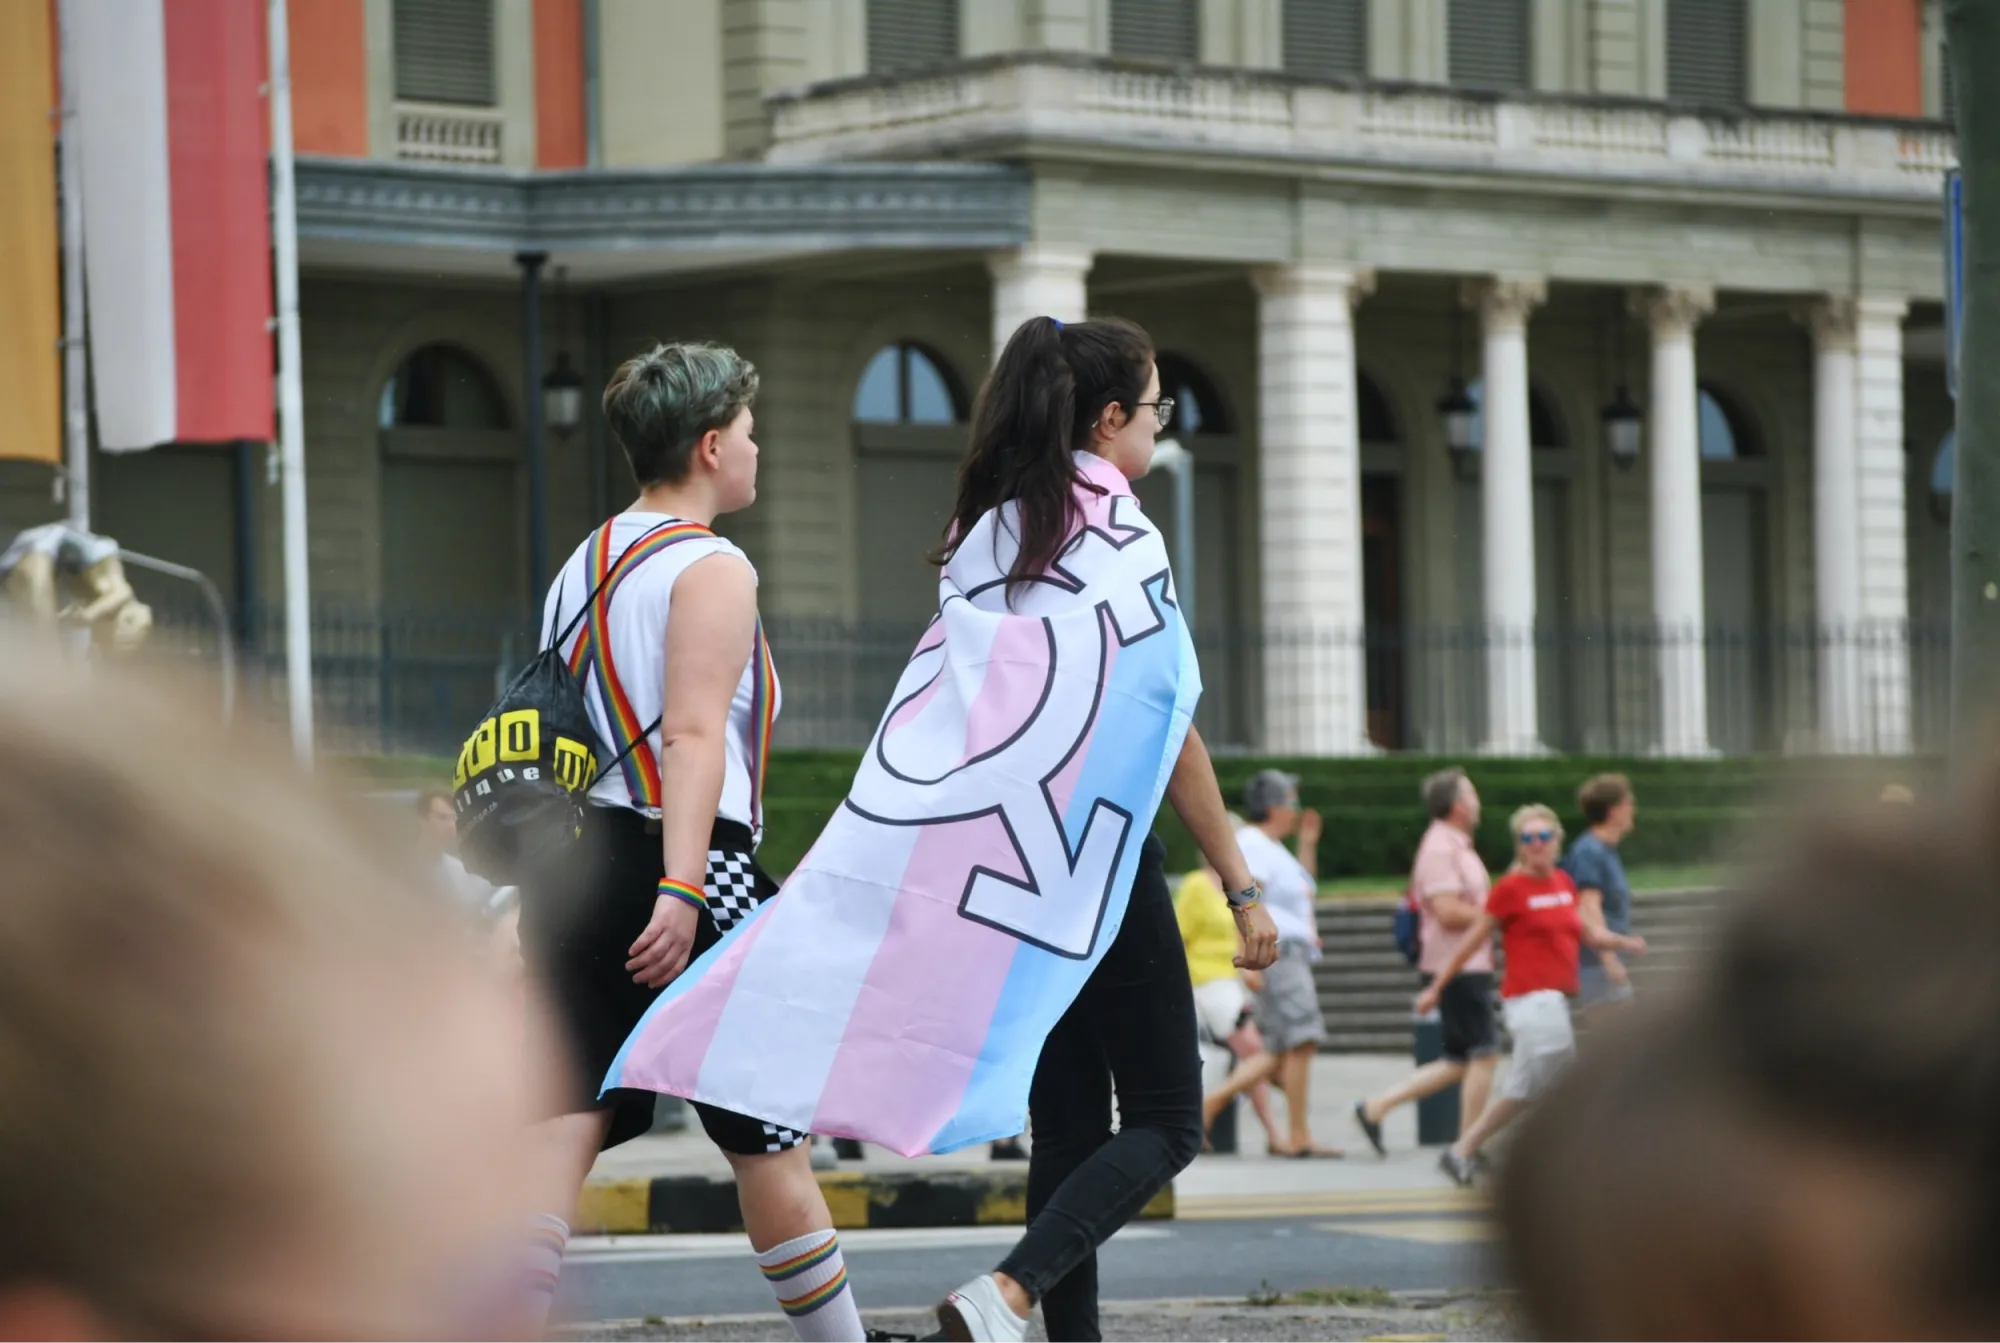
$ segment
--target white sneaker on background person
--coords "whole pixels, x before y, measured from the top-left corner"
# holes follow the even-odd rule
[[[943,1336],[954,1343],[1017,1343],[1024,1338],[1029,1321],[1014,1313],[1004,1299],[992,1275],[987,1274],[973,1280],[946,1296],[938,1311]]]

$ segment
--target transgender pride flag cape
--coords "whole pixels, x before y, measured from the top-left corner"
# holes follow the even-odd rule
[[[906,1155],[941,1152],[1022,1132],[1031,1076],[1043,1042],[1120,930],[1137,862],[1201,691],[1196,658],[1176,601],[1164,545],[1119,472],[1098,457],[1078,454],[1079,469],[1102,493],[1079,489],[1084,525],[1047,572],[1007,601],[1004,577],[1016,551],[1012,505],[982,517],[940,577],[940,612],[919,641],[846,800],[783,890],[666,988],[615,1060],[603,1084],[680,1095],[800,1130],[874,1142]]]

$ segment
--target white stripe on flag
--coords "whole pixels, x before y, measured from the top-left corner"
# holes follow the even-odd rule
[[[175,438],[177,419],[176,342],[169,174],[165,42],[163,0],[89,0],[74,6],[85,213],[85,266],[92,373],[100,446],[110,451],[146,448]]]
[[[849,841],[842,853],[868,871],[858,878],[841,871],[831,852],[816,853],[812,871],[799,878],[815,884],[814,898],[779,899],[764,914],[769,923],[745,961],[721,1014],[698,1078],[703,1092],[726,1105],[741,1105],[728,1097],[756,1097],[754,1113],[801,1131],[810,1131],[828,1078],[901,891],[882,878],[901,878],[922,828],[906,827],[873,833],[864,859]],[[806,1107],[787,1114],[771,1113],[758,1077],[790,1079],[781,1090]],[[854,818],[839,813],[828,829],[835,832]],[[839,888],[838,899],[827,896],[828,886]]]

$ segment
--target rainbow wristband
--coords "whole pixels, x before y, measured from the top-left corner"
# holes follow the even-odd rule
[[[699,887],[668,877],[662,877],[657,884],[657,895],[662,896],[671,896],[692,906],[698,910],[706,908],[707,903],[704,891]]]

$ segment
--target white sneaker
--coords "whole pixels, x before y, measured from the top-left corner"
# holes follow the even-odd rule
[[[1025,1334],[1029,1321],[1015,1314],[1002,1295],[994,1278],[989,1274],[975,1279],[948,1295],[938,1309],[943,1336],[954,1343],[1019,1343]]]

